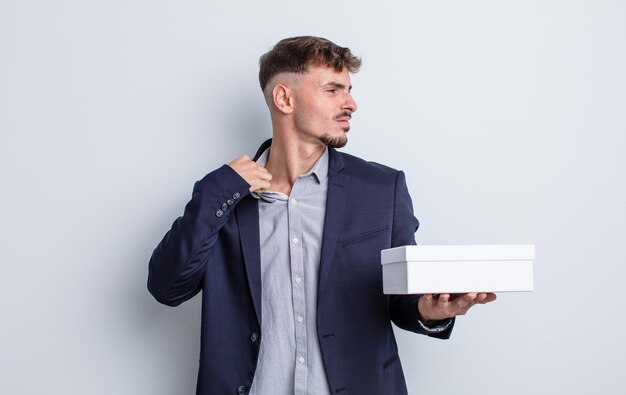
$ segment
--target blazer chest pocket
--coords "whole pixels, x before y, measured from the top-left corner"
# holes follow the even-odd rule
[[[348,246],[362,241],[376,236],[389,230],[389,225],[383,225],[385,226],[380,226],[366,231],[354,236],[350,237],[346,239],[342,242],[342,247],[346,247]]]

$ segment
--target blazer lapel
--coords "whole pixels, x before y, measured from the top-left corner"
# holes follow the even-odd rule
[[[334,150],[329,148],[328,190],[326,208],[324,227],[322,240],[320,266],[319,271],[318,298],[319,303],[319,295],[322,295],[331,267],[339,233],[343,219],[343,214],[347,196],[350,177],[339,173],[344,168],[344,163],[339,153]]]
[[[259,222],[258,200],[251,196],[247,196],[234,208],[239,229],[241,247],[243,252],[244,262],[249,288],[251,293],[256,314],[259,325],[261,325],[262,314],[261,301],[262,295],[260,245]],[[272,139],[268,139],[259,147],[252,161],[256,161],[265,150],[271,146]]]
[[[250,195],[240,201],[235,209],[236,217],[239,229],[240,239],[249,288],[251,293],[255,310],[259,325],[261,325],[261,285],[260,252],[259,220],[258,207],[258,201]]]

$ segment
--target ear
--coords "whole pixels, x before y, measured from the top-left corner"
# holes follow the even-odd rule
[[[287,86],[282,84],[278,84],[273,88],[272,92],[272,96],[275,107],[282,113],[289,114],[293,112],[293,103],[292,90],[287,87]]]

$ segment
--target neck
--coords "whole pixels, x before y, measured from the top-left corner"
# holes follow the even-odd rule
[[[271,185],[270,190],[276,191],[289,195],[297,177],[310,171],[314,165],[324,152],[325,145],[320,142],[318,143],[305,142],[294,140],[289,140],[282,138],[275,133],[272,142],[269,158],[266,164],[266,168],[272,176]]]

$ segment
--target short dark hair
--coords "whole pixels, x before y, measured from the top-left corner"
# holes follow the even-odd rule
[[[278,42],[271,50],[260,57],[259,83],[263,91],[267,84],[275,75],[285,72],[299,73],[306,74],[309,70],[309,66],[325,66],[333,68],[339,73],[346,68],[352,73],[357,73],[361,65],[361,59],[353,55],[349,48],[339,46],[324,38],[312,36],[298,36],[284,39]]]

